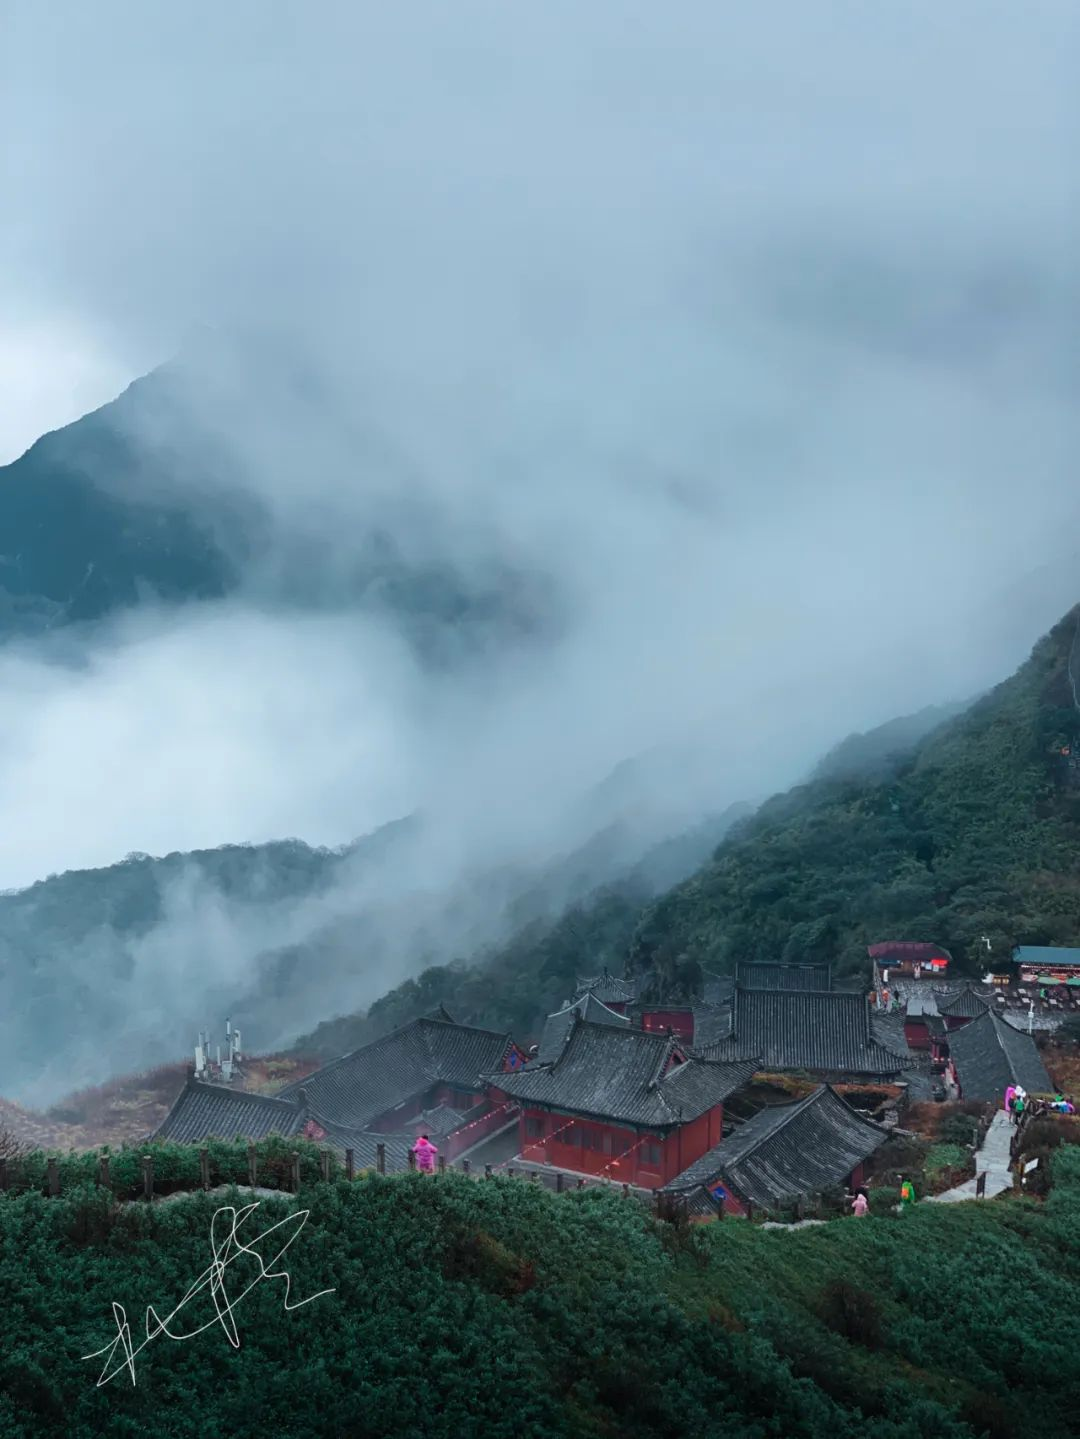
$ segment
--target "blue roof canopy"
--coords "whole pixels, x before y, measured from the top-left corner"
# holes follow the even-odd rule
[[[1017,946],[1013,952],[1013,962],[1017,964],[1026,964],[1038,967],[1080,966],[1080,947],[1024,946]]]

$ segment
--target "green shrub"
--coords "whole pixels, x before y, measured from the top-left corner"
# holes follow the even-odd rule
[[[978,1120],[973,1116],[961,1113],[957,1113],[949,1116],[941,1126],[940,1137],[943,1143],[954,1145],[971,1145],[975,1143],[978,1131]]]
[[[846,1279],[838,1277],[830,1281],[823,1291],[820,1302],[820,1311],[825,1324],[845,1339],[871,1349],[880,1347],[883,1336],[881,1313],[874,1296],[867,1291],[856,1286]]]

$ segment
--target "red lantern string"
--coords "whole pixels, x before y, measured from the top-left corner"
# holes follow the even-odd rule
[[[621,1154],[613,1159],[599,1172],[601,1176],[607,1171],[631,1154],[645,1142],[650,1136],[646,1135],[642,1135],[637,1141]]]
[[[542,1136],[542,1140],[545,1142],[556,1137],[577,1122],[573,1117],[561,1126],[546,1136]],[[515,1155],[493,1166],[492,1171],[503,1168],[523,1157]]]
[[[452,1131],[445,1138],[451,1138],[467,1132],[478,1125],[486,1122],[496,1115],[512,1107],[513,1101],[506,1101],[495,1109],[489,1111],[467,1125]]]

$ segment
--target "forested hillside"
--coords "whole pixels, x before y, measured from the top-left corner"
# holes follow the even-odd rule
[[[611,957],[621,961],[633,921],[647,902],[701,864],[745,807],[736,807],[658,844],[649,841],[654,816],[626,814],[553,859],[478,868],[441,887],[425,870],[427,833],[422,815],[397,821],[341,849],[313,848],[298,840],[172,854],[161,858],[137,854],[104,869],[68,872],[0,896],[0,957],[6,974],[8,1005],[0,1014],[0,1094],[39,1106],[85,1085],[178,1059],[198,1029],[233,1015],[249,1044],[266,1053],[342,1005],[342,995],[378,993],[380,974],[416,974],[438,961],[485,952],[496,936],[519,935],[504,954],[501,998],[512,1009],[515,974],[520,976],[521,1002],[513,1012],[518,1029],[532,1026],[536,1000],[531,963],[518,952],[537,941],[558,947],[561,935],[576,935],[580,906],[589,911],[594,944],[606,912]],[[345,1021],[344,1031],[366,1037],[392,1027],[400,1004],[393,998],[375,1008],[371,1021]],[[331,1024],[302,1046],[315,1055],[342,1053],[342,1024]],[[405,983],[409,1002],[427,1008],[427,981]]]
[[[1073,1298],[1080,1267],[1080,1167],[1076,1148],[1063,1145],[1054,1160],[1050,1197],[943,1206],[923,1204],[907,1215],[841,1220],[799,1232],[764,1231],[754,1223],[724,1222],[689,1231],[658,1222],[635,1201],[601,1188],[558,1196],[520,1180],[408,1175],[309,1185],[298,1198],[310,1219],[276,1266],[269,1263],[288,1235],[256,1238],[297,1208],[291,1198],[266,1199],[238,1235],[290,1282],[261,1281],[255,1259],[242,1253],[225,1268],[223,1289],[233,1303],[240,1348],[231,1348],[204,1287],[171,1322],[182,1343],[161,1335],[141,1349],[147,1305],[166,1317],[209,1266],[211,1217],[227,1196],[195,1194],[153,1205],[122,1204],[90,1186],[60,1198],[0,1195],[0,1430],[12,1439],[50,1434],[71,1436],[253,1434],[271,1411],[282,1434],[579,1439],[729,1436],[733,1439],[1027,1439],[1070,1439],[1080,1401],[1080,1318]],[[133,1387],[116,1340],[112,1304],[124,1305],[136,1354]]]
[[[654,970],[670,997],[693,993],[702,967],[729,972],[737,959],[831,960],[840,977],[863,972],[867,944],[891,938],[934,941],[949,948],[963,969],[986,965],[981,936],[991,939],[991,961],[1007,964],[1014,943],[1080,943],[1080,771],[1073,762],[1080,749],[1080,718],[1068,669],[1080,621],[1079,609],[1062,619],[1017,673],[962,713],[928,712],[840,745],[809,783],[774,798],[736,824],[702,869],[652,903],[632,884],[610,887],[569,910],[556,924],[533,925],[472,964],[431,969],[380,1000],[367,1016],[338,1022],[305,1040],[321,1053],[338,1053],[441,1002],[457,1017],[535,1034],[539,1016],[568,997],[576,977],[601,970]]]
[[[545,1013],[568,1000],[584,964],[621,970],[637,922],[647,904],[678,877],[695,870],[747,808],[738,806],[648,850],[605,883],[589,882],[584,853],[573,854],[563,863],[562,905],[541,905],[542,885],[520,895],[511,912],[523,917],[512,937],[448,965],[430,965],[379,999],[365,1012],[328,1019],[293,1044],[294,1053],[324,1058],[336,1057],[444,1003],[455,1017],[510,1030],[522,1040],[536,1033]]]
[[[737,829],[702,871],[661,899],[642,919],[629,952],[632,967],[657,967],[677,984],[679,972],[695,962],[723,968],[743,959],[833,960],[844,973],[864,964],[866,944],[890,937],[933,941],[948,947],[962,965],[976,966],[981,935],[991,939],[991,955],[1006,963],[1016,942],[1062,944],[1080,941],[1080,777],[1069,762],[1080,744],[1080,720],[1069,672],[1080,614],[1075,610],[1038,643],[1025,666],[962,715],[935,730],[885,779],[827,778],[773,799]]]

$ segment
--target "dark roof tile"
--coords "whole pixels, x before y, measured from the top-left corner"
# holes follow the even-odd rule
[[[480,1074],[500,1068],[511,1046],[509,1035],[424,1017],[381,1038],[281,1090],[280,1098],[294,1098],[303,1087],[310,1104],[337,1123],[362,1128],[392,1109],[422,1095],[439,1082],[478,1092],[484,1087]]]
[[[693,1007],[693,1043],[695,1051],[699,1051],[726,1038],[730,1032],[731,1022],[731,1003],[723,1004],[698,1004]]]
[[[297,1103],[236,1090],[223,1086],[200,1082],[191,1077],[153,1137],[183,1143],[199,1141],[211,1138],[228,1139],[241,1138],[258,1139],[271,1134],[294,1135],[302,1128],[306,1118],[306,1111]]]
[[[734,975],[721,975],[705,970],[703,974],[703,998],[706,1004],[713,1005],[721,1005],[731,1001],[734,987]]]
[[[666,1191],[682,1191],[719,1182],[743,1200],[766,1207],[799,1195],[813,1195],[842,1181],[890,1136],[886,1129],[862,1117],[828,1085],[822,1085],[801,1101],[763,1109],[667,1185]]]
[[[904,1015],[897,1013],[887,1013],[871,1010],[871,1033],[874,1039],[886,1049],[909,1063],[914,1057],[906,1037],[904,1026]]]
[[[727,1039],[702,1051],[706,1057],[728,1061],[755,1056],[761,1069],[802,1070],[877,1076],[892,1075],[904,1067],[905,1061],[877,1041],[871,1031],[869,1002],[863,994],[840,992],[735,989],[732,1033]]]
[[[559,1058],[552,1064],[531,1063],[520,1071],[499,1075],[498,1086],[520,1102],[650,1128],[669,1128],[692,1119],[723,1100],[753,1076],[754,1062],[707,1062],[696,1058],[672,1063],[683,1050],[673,1037],[577,1020]]]
[[[779,963],[739,961],[736,967],[735,976],[735,986],[750,989],[778,990],[787,991],[827,991],[832,989],[831,967],[828,963],[795,965]]]
[[[388,1170],[405,1168],[412,1136],[408,1134],[383,1135],[367,1133],[335,1123],[299,1101],[262,1096],[190,1079],[152,1138],[181,1143],[195,1143],[211,1139],[261,1139],[273,1135],[297,1138],[308,1137],[343,1156],[347,1148],[353,1148],[357,1169],[376,1166],[376,1145],[384,1143]]]
[[[588,993],[592,993],[599,1000],[606,1003],[629,1003],[637,997],[639,986],[637,978],[625,979],[605,973],[590,979],[578,979],[574,997],[576,1001]]]
[[[970,984],[960,990],[946,994],[939,992],[935,995],[938,1013],[944,1016],[976,1018],[986,1012],[989,1007],[989,1001],[978,994]]]
[[[570,1005],[547,1017],[538,1048],[537,1063],[552,1063],[558,1058],[572,1030],[576,1017],[595,1023],[605,1023],[620,1027],[629,1027],[630,1021],[628,1017],[611,1010],[598,999],[593,992],[587,991]]]
[[[1032,1038],[1009,1025],[989,1009],[979,1017],[949,1035],[950,1056],[955,1062],[963,1099],[998,1099],[1010,1084],[1019,1084],[1032,1094],[1052,1092],[1053,1084]]]

